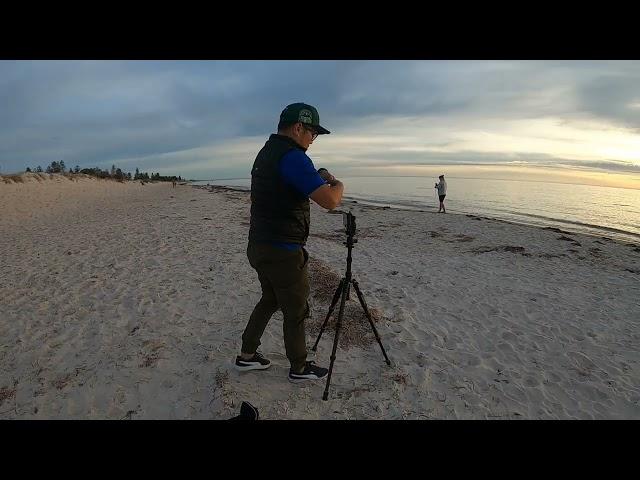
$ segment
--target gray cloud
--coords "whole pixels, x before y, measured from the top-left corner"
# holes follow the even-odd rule
[[[62,159],[69,165],[100,166],[140,158],[151,168],[188,169],[189,151],[246,137],[265,136],[274,131],[280,110],[291,101],[305,101],[318,105],[323,123],[336,134],[347,129],[357,132],[358,126],[376,119],[426,117],[434,119],[455,118],[462,128],[465,121],[487,122],[493,119],[524,119],[552,116],[566,121],[594,117],[617,127],[640,128],[640,108],[629,107],[635,102],[640,104],[640,62],[402,61],[178,61],[0,61],[0,165],[4,171],[16,171]],[[469,162],[502,161],[503,156],[476,152],[420,155],[428,161]],[[373,156],[388,161],[410,161],[411,153],[383,153]],[[209,171],[233,169],[225,159],[212,158]],[[602,159],[598,168],[622,170],[626,164]],[[243,171],[245,165],[237,165],[237,171]]]
[[[614,74],[601,76],[590,81],[581,86],[577,90],[583,109],[595,116],[609,120],[620,126],[636,129],[640,134],[640,72],[636,72],[635,75]],[[633,102],[638,105],[634,108],[629,106]]]

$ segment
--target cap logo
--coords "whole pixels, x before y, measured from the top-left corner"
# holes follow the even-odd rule
[[[302,123],[312,124],[313,123],[312,118],[312,113],[310,110],[306,109],[302,109],[299,113],[299,121]]]

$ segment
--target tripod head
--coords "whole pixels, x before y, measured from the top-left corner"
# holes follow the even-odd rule
[[[346,212],[342,211],[343,218],[343,222],[346,233],[348,237],[354,237],[356,230],[356,217],[350,212],[352,211]]]
[[[344,244],[349,250],[349,258],[350,256],[350,251],[353,247],[356,242],[357,244],[357,239],[353,238],[356,232],[356,217],[350,212],[352,211],[346,212],[342,211],[344,228],[347,238]]]

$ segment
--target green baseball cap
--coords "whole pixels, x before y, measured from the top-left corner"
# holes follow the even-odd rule
[[[316,108],[310,105],[303,103],[294,103],[289,105],[280,113],[280,122],[295,123],[299,122],[314,127],[319,135],[325,134],[329,134],[330,132],[319,124],[320,121],[318,112]]]

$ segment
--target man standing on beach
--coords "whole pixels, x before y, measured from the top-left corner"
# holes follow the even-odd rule
[[[293,383],[324,378],[329,371],[307,360],[304,320],[309,316],[309,305],[307,301],[310,291],[308,275],[308,254],[304,247],[309,234],[310,218],[309,198],[325,209],[335,209],[342,199],[344,185],[323,168],[319,174],[306,152],[317,136],[331,133],[321,126],[317,109],[305,103],[293,103],[281,112],[277,134],[272,134],[255,159],[251,173],[251,217],[247,254],[250,264],[257,272],[263,294],[252,313],[242,336],[241,354],[235,358],[236,369],[243,371],[267,369],[271,363],[257,351],[261,337],[271,317],[278,309],[282,310],[284,319],[283,326],[285,349],[291,366],[288,377]]]
[[[442,212],[446,214],[446,210],[444,206],[444,200],[446,196],[447,187],[446,182],[444,178],[444,175],[440,175],[439,178],[440,182],[435,184],[435,188],[437,188],[439,197],[439,201],[440,203],[438,213]]]

